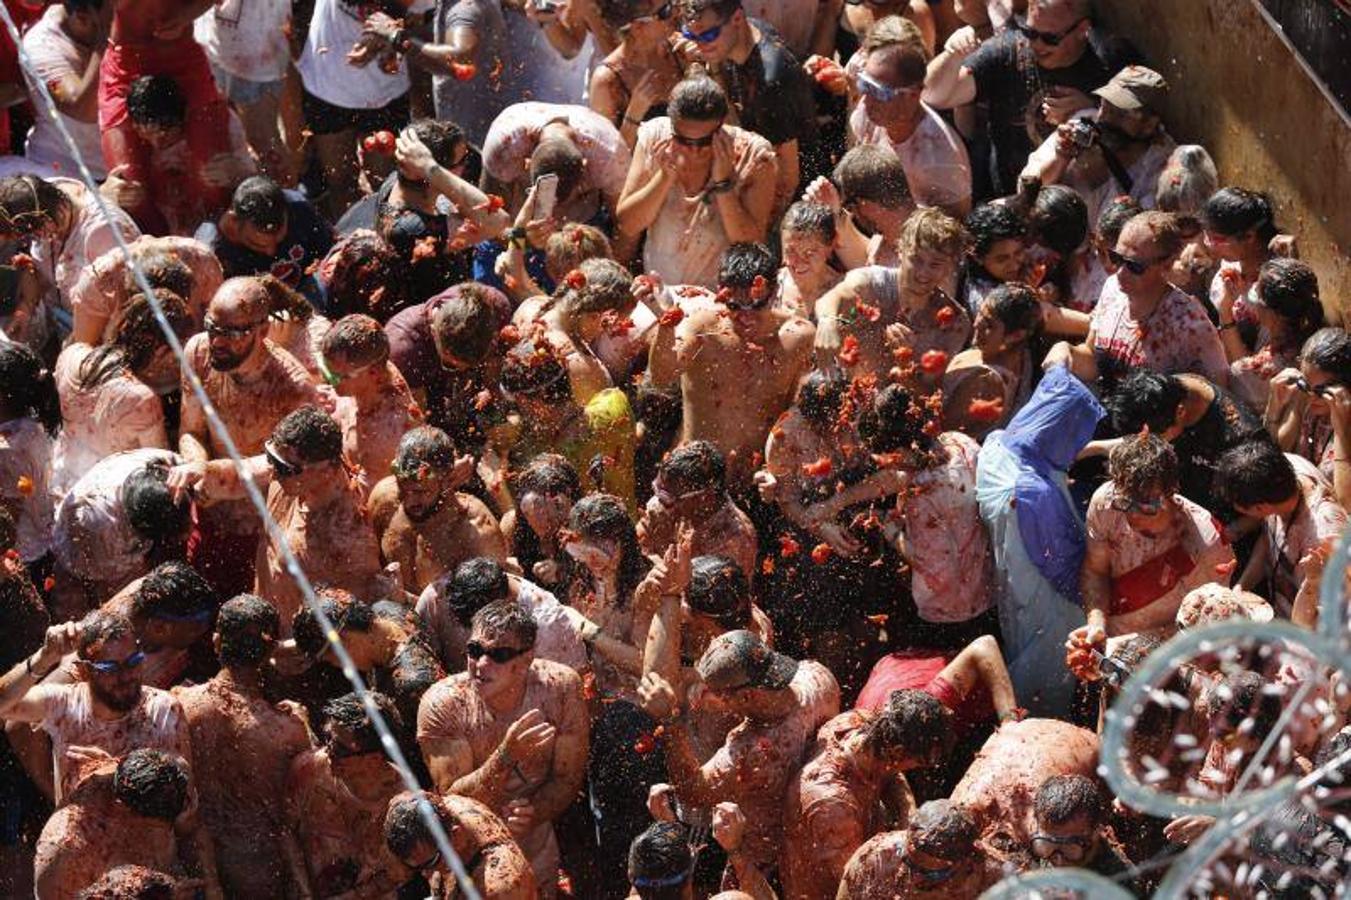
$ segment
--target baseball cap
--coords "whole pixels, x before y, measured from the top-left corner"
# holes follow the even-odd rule
[[[1273,607],[1259,596],[1246,591],[1232,589],[1216,583],[1209,583],[1193,589],[1183,598],[1175,618],[1178,628],[1184,630],[1228,620],[1247,620],[1259,623],[1270,622],[1274,616]]]
[[[1106,100],[1114,106],[1126,111],[1144,110],[1157,113],[1161,111],[1162,103],[1168,91],[1168,84],[1160,74],[1144,66],[1132,65],[1121,69],[1106,85],[1093,91],[1094,94]]]
[[[715,691],[726,691],[749,687],[773,689],[786,689],[795,675],[800,662],[785,655],[772,650],[752,632],[745,630],[735,630],[720,635],[712,640],[696,665],[696,670],[707,687]]]

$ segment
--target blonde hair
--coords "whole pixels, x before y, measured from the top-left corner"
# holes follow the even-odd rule
[[[1131,217],[1123,228],[1123,234],[1127,229],[1138,230],[1143,229],[1147,231],[1152,242],[1163,257],[1168,258],[1175,256],[1181,251],[1185,242],[1185,235],[1179,217],[1175,214],[1151,209]]]
[[[890,15],[875,21],[867,31],[861,48],[865,54],[886,47],[902,45],[916,48],[928,61],[928,55],[921,32],[914,22],[899,15]]]
[[[961,223],[940,210],[932,208],[921,208],[909,217],[902,228],[898,241],[900,253],[905,255],[922,250],[937,252],[957,260],[965,253],[970,238]]]

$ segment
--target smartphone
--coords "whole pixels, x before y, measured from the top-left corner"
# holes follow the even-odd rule
[[[557,200],[558,183],[559,179],[557,174],[548,173],[540,176],[535,182],[535,199],[534,218],[540,220],[549,218],[553,215]]]

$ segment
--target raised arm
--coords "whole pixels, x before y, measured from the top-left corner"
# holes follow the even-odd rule
[[[74,622],[67,622],[48,628],[41,649],[17,663],[0,678],[0,720],[37,723],[45,717],[48,699],[55,689],[43,686],[38,683],[57,666],[66,654],[72,652],[78,644],[79,626]]]
[[[971,103],[977,98],[977,87],[975,79],[964,61],[980,47],[981,42],[971,25],[959,29],[948,38],[943,51],[928,64],[923,96],[925,102],[938,109],[949,109]]]
[[[966,647],[938,674],[952,686],[959,696],[965,697],[979,684],[984,684],[990,692],[996,712],[1001,722],[1018,716],[1017,702],[1011,680],[997,643],[992,636],[982,635]]]

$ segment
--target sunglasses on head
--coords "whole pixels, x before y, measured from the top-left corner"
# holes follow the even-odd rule
[[[1033,29],[1024,22],[1014,20],[1014,26],[1018,32],[1030,41],[1037,41],[1051,47],[1057,46],[1085,19],[1079,18],[1067,28],[1061,32],[1049,32]]]
[[[132,671],[143,663],[146,654],[139,649],[121,661],[110,660],[106,661],[98,661],[90,660],[86,661],[93,670],[100,674],[113,674],[123,671]]]
[[[493,662],[499,664],[507,663],[525,653],[530,648],[506,647],[484,647],[480,642],[470,641],[466,646],[466,653],[470,660],[475,661],[485,656]]]
[[[304,466],[287,461],[277,453],[271,442],[266,442],[263,449],[266,459],[274,474],[279,479],[285,479],[297,476],[305,470]]]
[[[208,316],[204,318],[204,329],[209,337],[222,338],[230,340],[235,340],[250,336],[253,332],[266,323],[266,320],[242,326],[225,326],[216,322]]]
[[[861,94],[879,102],[889,102],[901,96],[917,94],[922,91],[922,87],[894,87],[883,84],[865,73],[860,73],[857,78],[857,83]]]
[[[702,32],[694,32],[687,26],[682,27],[681,31],[681,35],[685,38],[697,44],[707,44],[716,41],[720,36],[728,21],[724,21]]]
[[[1142,275],[1150,268],[1162,260],[1162,257],[1151,260],[1138,260],[1124,255],[1113,249],[1108,249],[1107,254],[1110,261],[1119,268],[1123,268],[1138,276]]]
[[[709,488],[703,488],[691,491],[678,495],[672,493],[667,489],[659,476],[651,484],[653,495],[663,507],[669,508],[689,498],[697,496],[706,492]]]
[[[374,363],[358,367],[347,373],[340,373],[333,371],[321,354],[316,359],[325,382],[334,387],[338,386],[344,381],[357,377],[371,368]]]
[[[767,296],[759,299],[734,293],[724,299],[723,303],[728,310],[739,312],[760,310],[768,306],[771,298]]]
[[[673,4],[668,0],[652,13],[634,17],[628,25],[641,24],[657,21],[668,21],[671,17],[673,13]]]

